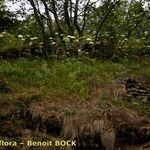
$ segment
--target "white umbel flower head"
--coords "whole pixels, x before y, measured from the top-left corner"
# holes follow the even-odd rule
[[[69,41],[69,38],[65,37],[67,38],[64,38],[65,41]]]
[[[24,41],[26,40],[22,38],[21,40]]]
[[[26,27],[25,25],[24,28],[28,29],[27,25]]]
[[[5,32],[2,32],[3,35],[8,33],[4,31]]]
[[[0,37],[3,37],[2,33],[1,35],[0,33]]]
[[[33,37],[29,39],[33,40],[37,40],[39,38],[37,37]]]
[[[90,38],[86,38],[86,41],[92,41],[92,39]]]
[[[89,44],[94,45],[94,42],[90,41],[92,42],[89,42]]]
[[[33,43],[31,42],[29,43],[30,47]]]
[[[66,36],[71,39],[75,39],[75,37],[70,35]]]
[[[78,38],[77,40],[76,38],[75,42],[79,42]]]
[[[23,38],[23,35],[18,35],[18,38]]]
[[[52,45],[56,45],[56,42],[52,42]]]

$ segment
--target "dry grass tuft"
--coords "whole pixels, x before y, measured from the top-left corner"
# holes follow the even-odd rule
[[[139,127],[142,126],[149,124],[150,126],[150,120],[149,118],[141,117],[134,111],[127,109],[122,109],[117,108],[113,109],[109,109],[107,112],[107,116],[109,121],[111,121],[114,126],[115,127],[116,127],[120,124],[124,122],[130,125],[138,127],[139,125]]]
[[[32,115],[33,118],[42,118],[42,120],[45,120],[52,117],[57,117],[58,119],[61,115],[61,111],[60,113],[61,108],[60,105],[56,105],[56,103],[52,102],[48,101],[50,100],[44,100],[42,101],[38,100],[40,101],[35,101],[31,102],[29,107],[29,111]]]
[[[64,138],[69,139],[75,139],[78,141],[78,145],[80,148],[83,147],[93,148],[98,146],[100,148],[105,147],[106,150],[112,150],[114,149],[115,139],[115,133],[113,129],[110,125],[109,123],[102,119],[90,120],[88,122],[84,122],[83,120],[84,119],[79,116],[71,116],[63,118],[63,122],[62,132],[61,134]]]
[[[6,116],[6,118],[9,117],[13,116],[14,113],[16,108],[15,107],[12,103],[10,99],[2,96],[1,94],[0,96],[0,116],[5,118]]]
[[[107,117],[110,122],[116,131],[116,135],[117,139],[116,142],[119,143],[139,144],[141,143],[141,144],[146,142],[150,140],[150,131],[149,133],[150,127],[150,119],[148,118],[139,116],[136,112],[126,109],[125,110],[115,109],[110,109],[107,113]]]

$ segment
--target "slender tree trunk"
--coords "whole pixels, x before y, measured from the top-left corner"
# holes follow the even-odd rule
[[[33,0],[29,0],[30,3],[33,8],[35,17],[41,31],[43,39],[43,54],[47,60],[48,58],[49,60],[48,50],[49,48],[47,40],[45,33],[45,29],[44,26],[43,21],[38,14],[38,12],[36,8],[35,4]]]
[[[63,31],[60,25],[59,26],[59,21],[57,13],[57,10],[55,5],[56,1],[55,0],[51,0],[52,4],[52,11],[54,15],[55,21],[58,29],[59,35],[63,35]],[[62,40],[62,36],[60,36],[61,41]]]
[[[73,16],[73,5],[72,0],[69,0],[70,4],[70,21],[72,33],[74,34],[74,29]]]
[[[52,19],[50,15],[48,7],[45,0],[41,0],[43,3],[45,8],[45,12],[47,17],[47,23],[50,33],[53,38],[55,37],[54,34],[53,30]]]
[[[55,6],[56,1],[55,0],[51,0],[52,7],[52,11],[54,15],[55,20],[58,30],[59,34],[58,32],[60,40],[63,45],[64,49],[66,49],[66,45],[64,39],[63,30],[60,25],[59,22],[58,16],[57,13],[56,4]]]
[[[86,23],[86,19],[88,7],[90,2],[90,0],[88,0],[88,1],[85,7],[84,12],[83,21],[82,32],[84,32],[85,27]]]
[[[103,19],[99,26],[95,35],[95,41],[94,41],[96,44],[99,33],[101,30],[107,18],[112,11],[113,9],[121,0],[119,0],[113,4],[110,8],[110,10],[109,8],[106,12],[106,14]]]
[[[79,0],[76,0],[75,6],[74,17],[74,24],[79,35],[79,37],[82,37],[83,35],[83,33],[78,23],[78,10],[79,4]]]
[[[67,25],[69,33],[69,35],[74,35],[72,28],[71,22],[68,10],[69,6],[69,2],[70,1],[66,0],[64,2],[64,15],[65,21]]]

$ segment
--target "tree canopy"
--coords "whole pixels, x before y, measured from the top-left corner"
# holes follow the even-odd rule
[[[6,8],[1,5],[0,16],[1,22],[0,27],[0,31],[8,30],[16,26],[15,30],[12,34],[22,34],[25,38],[24,45],[23,47],[29,48],[31,51],[33,45],[38,45],[40,44],[33,44],[33,41],[29,41],[29,37],[36,37],[39,39],[35,42],[43,43],[41,49],[37,46],[35,47],[40,51],[44,54],[42,55],[49,59],[51,53],[55,53],[61,57],[66,57],[74,55],[76,56],[81,50],[85,55],[85,52],[91,56],[89,57],[95,57],[99,58],[103,57],[107,59],[116,59],[123,56],[126,57],[135,56],[144,56],[149,54],[149,50],[150,22],[150,9],[149,2],[145,0],[138,1],[136,0],[129,1],[127,0],[99,0],[97,1],[89,0],[31,0],[21,1],[20,9],[16,13],[20,13],[24,18],[24,20],[19,22],[21,23],[15,25],[16,19],[14,13],[10,13]],[[31,13],[28,15],[25,10],[25,2],[32,8],[30,9]],[[10,0],[15,4],[19,0]]]

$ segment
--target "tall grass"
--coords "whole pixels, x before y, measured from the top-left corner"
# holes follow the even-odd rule
[[[38,87],[43,87],[47,91],[54,90],[54,89],[65,93],[69,93],[71,92],[75,93],[81,97],[85,97],[88,93],[89,87],[93,82],[105,85],[106,84],[112,83],[117,76],[136,75],[145,77],[149,80],[150,69],[147,63],[133,63],[126,62],[122,63],[102,62],[89,59],[85,61],[78,59],[74,59],[61,61],[57,61],[51,60],[52,61],[39,60],[35,60],[31,61],[24,59],[19,59],[15,61],[11,61],[1,60],[0,63],[0,75],[5,76],[9,81],[11,85],[16,91],[20,91],[24,89],[29,88],[33,86]]]

